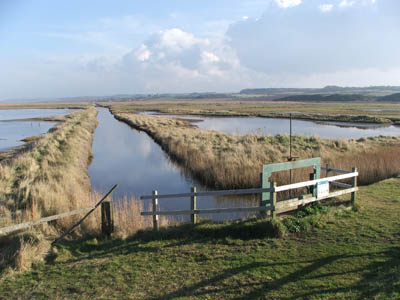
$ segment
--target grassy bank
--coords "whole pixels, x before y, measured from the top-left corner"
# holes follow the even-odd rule
[[[220,189],[255,187],[260,185],[260,171],[263,164],[286,161],[289,154],[289,137],[280,135],[272,137],[253,134],[242,136],[222,133],[217,131],[203,130],[189,126],[186,121],[167,118],[124,113],[117,107],[113,107],[112,111],[115,116],[135,128],[147,132],[169,155],[180,163],[187,172],[207,186]],[[359,183],[366,184],[391,177],[400,173],[400,162],[395,158],[400,156],[400,137],[381,137],[353,140],[330,140],[313,137],[295,136],[293,140],[293,152],[301,159],[320,156],[323,164],[329,163],[333,167],[349,170],[353,167],[357,167],[360,172]],[[294,181],[308,180],[308,173],[294,171]],[[274,178],[279,182],[288,182],[287,174],[283,173]]]
[[[299,119],[321,121],[361,122],[370,123],[395,123],[400,124],[400,104],[393,104],[374,102],[357,102],[353,101],[346,103],[322,102],[312,102],[300,103],[286,102],[256,101],[232,101],[218,100],[210,100],[196,101],[192,100],[160,101],[140,101],[124,103],[110,103],[116,110],[128,112],[147,111],[155,111],[172,114],[187,114],[213,116],[252,116],[274,118],[288,118],[291,112],[293,118]]]
[[[398,190],[400,179],[391,179],[373,185],[361,188],[358,196],[360,207],[358,212],[330,209],[327,213],[319,216],[320,223],[307,231],[299,234],[291,234],[281,239],[268,237],[266,223],[263,219],[221,224],[203,223],[195,226],[181,225],[163,230],[157,234],[144,231],[127,240],[104,241],[93,239],[76,242],[66,242],[57,247],[46,263],[37,263],[31,271],[13,275],[0,281],[0,299],[246,299],[400,299],[400,260],[399,256],[400,230],[400,200]]]
[[[97,110],[93,107],[85,110],[77,111],[63,117],[63,121],[51,129],[47,134],[32,141],[19,148],[0,163],[0,227],[31,220],[35,220],[41,217],[65,212],[82,207],[89,207],[91,187],[87,169],[92,157],[92,135],[97,125]],[[3,236],[0,242],[3,257],[13,258],[21,265],[31,260],[25,256],[34,254],[40,257],[39,253],[32,253],[37,250],[40,244],[46,240],[42,237],[52,235],[53,227],[42,225],[33,229],[29,232],[19,235]],[[79,216],[58,220],[57,227],[64,228],[71,225]],[[88,232],[96,230],[95,225],[89,222],[84,225],[83,230]],[[29,253],[24,255],[24,250]],[[46,247],[42,247],[44,252]]]

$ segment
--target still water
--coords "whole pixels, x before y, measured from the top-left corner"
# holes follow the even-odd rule
[[[98,120],[99,124],[94,134],[93,151],[94,157],[89,169],[93,189],[98,191],[105,192],[115,184],[120,185],[113,195],[115,201],[124,196],[139,198],[140,195],[150,195],[154,189],[160,194],[181,193],[189,192],[192,186],[197,186],[198,190],[205,190],[189,176],[185,176],[180,168],[172,162],[159,146],[145,133],[132,129],[126,124],[116,120],[107,109],[99,108]],[[235,199],[222,197],[198,197],[197,202],[197,208],[235,207],[240,206],[254,206],[258,204],[258,196]],[[189,198],[179,198],[177,199],[159,199],[160,210],[190,209]],[[215,214],[210,216],[200,215],[204,217],[211,217],[215,220],[243,217],[247,214]],[[148,205],[149,201],[144,203]]]
[[[285,135],[290,133],[290,119],[274,118],[246,117],[210,117],[198,116],[157,114],[156,112],[145,112],[144,114],[150,115],[179,118],[193,120],[193,124],[201,129],[216,130],[231,134],[246,135],[244,134],[254,133],[273,136],[278,134]],[[392,136],[400,136],[400,126],[375,124],[357,123],[333,122],[318,122],[298,120],[292,120],[292,131],[294,135],[318,136],[322,138],[333,139],[341,138],[354,139],[383,135]]]
[[[56,122],[34,121],[28,120],[24,121],[21,119],[28,119],[28,118],[52,116],[69,113],[73,110],[67,109],[24,109],[20,110],[0,110],[0,152],[4,151],[23,144],[22,139],[31,136],[37,136],[46,133],[49,129],[57,124]]]

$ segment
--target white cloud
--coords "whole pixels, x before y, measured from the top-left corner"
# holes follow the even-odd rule
[[[149,59],[151,55],[151,53],[148,49],[146,45],[142,44],[135,52],[136,56],[139,61],[145,61]]]
[[[354,5],[355,3],[354,1],[342,0],[339,5],[339,7],[350,7]]]
[[[301,4],[302,2],[302,0],[275,0],[275,1],[279,7],[285,8],[297,6]]]
[[[321,4],[320,6],[319,4],[319,9],[324,13],[330,12],[332,10],[333,6],[332,4]]]

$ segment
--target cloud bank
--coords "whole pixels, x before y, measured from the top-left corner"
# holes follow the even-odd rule
[[[202,92],[210,91],[227,92],[249,87],[319,87],[330,84],[345,85],[400,85],[400,42],[398,38],[400,29],[400,0],[326,0],[322,1],[280,0],[270,0],[263,14],[257,19],[246,16],[231,24],[225,34],[205,35],[187,31],[178,26],[154,31],[139,45],[119,45],[113,35],[113,28],[136,23],[126,16],[122,25],[112,20],[107,20],[107,31],[100,35],[80,34],[87,42],[94,37],[97,44],[107,45],[107,51],[101,54],[89,53],[60,57],[42,57],[24,62],[1,61],[0,79],[3,84],[1,97],[69,96],[132,93]],[[70,34],[48,34],[48,38],[70,38]],[[135,25],[133,34],[139,34],[140,30]]]
[[[283,10],[272,7],[266,11],[260,19],[234,24],[229,28],[227,34],[230,39],[230,45],[237,53],[241,63],[251,69],[266,73],[282,73],[309,74],[319,72],[333,72],[356,69],[373,68],[386,69],[400,66],[400,56],[396,54],[400,46],[400,39],[395,38],[400,28],[400,19],[398,15],[400,8],[400,1],[386,0],[375,4],[370,1],[348,1],[344,0],[317,5],[317,1],[310,1],[292,8]]]

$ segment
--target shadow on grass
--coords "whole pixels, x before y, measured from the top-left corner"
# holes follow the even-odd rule
[[[336,294],[346,294],[346,298],[357,299],[397,299],[400,294],[400,248],[393,248],[389,250],[381,252],[374,252],[352,255],[335,255],[313,260],[303,261],[268,263],[251,263],[235,268],[229,269],[211,278],[162,296],[152,297],[146,299],[174,299],[186,296],[208,296],[212,298],[214,294],[221,293],[234,294],[236,299],[283,299],[289,300],[300,299],[308,299],[313,296],[319,298],[331,297]],[[247,284],[227,287],[225,281],[232,277],[246,272],[250,273],[256,269],[269,268],[275,266],[304,264],[308,265],[276,280],[271,279],[258,282],[255,284]],[[378,261],[357,269],[353,269],[342,273],[332,272],[327,272],[322,275],[313,276],[314,273],[323,268],[327,270],[336,268],[332,266],[342,260],[365,257],[367,258],[375,257]],[[337,283],[332,283],[335,276],[347,275],[352,273],[364,273],[363,277],[355,283],[344,286],[342,277]],[[309,282],[317,277],[325,280],[330,283],[322,287],[317,281],[315,285]],[[285,292],[281,291],[285,285],[291,285],[288,296],[284,296]],[[298,287],[307,286],[302,290],[298,289],[296,294],[291,293],[294,284]],[[324,288],[329,285],[341,287]],[[278,298],[276,296],[278,292],[282,295]]]
[[[268,238],[276,236],[275,228],[269,220],[265,219],[249,219],[251,220],[238,221],[226,223],[214,223],[210,221],[205,221],[195,225],[189,223],[185,223],[160,229],[159,231],[154,231],[150,229],[138,231],[134,236],[125,240],[120,239],[99,241],[95,238],[85,238],[74,242],[64,241],[59,244],[58,248],[67,250],[73,257],[65,263],[93,258],[99,258],[110,257],[116,254],[127,254],[137,252],[156,252],[162,247],[172,247],[195,243],[211,243],[215,244],[222,243],[229,243],[228,239],[239,239],[244,241],[252,239]],[[148,247],[147,243],[162,241],[162,245],[158,247],[155,243]],[[50,255],[47,260],[50,264],[53,260]]]

